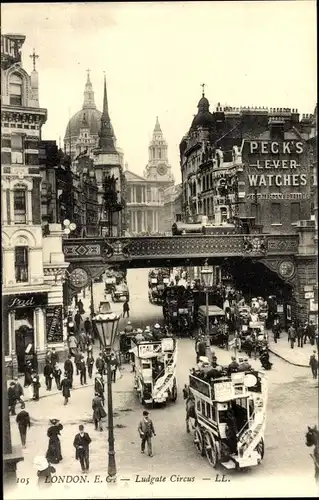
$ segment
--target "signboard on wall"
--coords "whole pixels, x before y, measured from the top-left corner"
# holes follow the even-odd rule
[[[3,302],[4,306],[9,310],[24,308],[33,308],[46,306],[48,301],[48,293],[27,293],[25,294],[18,294],[3,296]]]
[[[51,343],[58,342],[63,342],[63,305],[58,305],[56,306],[50,306],[46,308],[46,322],[47,342]]]

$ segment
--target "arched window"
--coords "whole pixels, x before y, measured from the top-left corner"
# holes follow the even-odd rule
[[[14,220],[15,224],[26,224],[26,197],[27,193],[25,188],[21,187],[23,188],[18,188],[14,189],[13,193],[14,201]]]
[[[16,283],[28,282],[28,247],[26,246],[16,246],[15,249],[15,273]]]
[[[9,81],[9,89],[10,105],[21,106],[22,104],[22,89],[23,81],[22,77],[18,74],[14,73],[10,76]]]

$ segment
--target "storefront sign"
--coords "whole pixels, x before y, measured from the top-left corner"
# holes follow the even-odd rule
[[[21,294],[8,296],[4,296],[3,298],[6,305],[7,309],[12,310],[22,308],[32,308],[46,306],[48,301],[48,293],[28,293],[26,294]]]
[[[305,299],[314,299],[314,292],[306,292],[305,295]]]
[[[63,316],[62,305],[55,306],[51,306],[46,308],[46,321],[47,341],[50,343],[59,342],[63,342]]]
[[[312,292],[313,290],[313,285],[305,285],[304,288],[304,292]]]

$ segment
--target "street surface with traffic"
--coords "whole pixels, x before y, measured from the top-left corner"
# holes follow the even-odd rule
[[[137,496],[144,498],[169,496],[184,497],[199,497],[312,496],[316,495],[313,464],[309,449],[305,445],[305,435],[308,425],[314,425],[317,421],[318,382],[312,378],[307,362],[312,348],[306,345],[302,354],[296,349],[289,351],[287,339],[283,336],[275,347],[280,355],[289,357],[290,363],[272,354],[271,359],[273,365],[272,370],[268,372],[269,390],[265,444],[265,457],[260,465],[249,470],[238,472],[211,468],[207,461],[196,452],[191,435],[186,434],[185,419],[185,403],[181,390],[188,381],[189,370],[195,363],[194,339],[178,339],[178,354],[177,371],[178,397],[176,402],[150,410],[156,433],[153,458],[140,454],[140,441],[137,428],[143,409],[133,389],[133,376],[130,365],[123,365],[113,388],[113,397],[117,475],[117,485],[109,485],[107,481],[107,423],[101,433],[93,429],[91,404],[93,395],[93,381],[88,380],[87,386],[80,386],[79,377],[75,377],[75,386],[68,405],[64,407],[62,395],[54,387],[49,395],[42,380],[39,402],[27,401],[26,409],[30,414],[32,424],[27,436],[27,448],[23,450],[24,460],[18,464],[18,487],[6,498],[43,498],[43,494],[36,492],[36,470],[33,464],[34,456],[45,455],[48,442],[46,434],[50,419],[58,418],[64,426],[61,436],[63,461],[55,466],[57,476],[70,477],[70,484],[55,484],[45,492],[46,498],[97,498]],[[147,284],[148,269],[128,270],[128,284],[130,292],[130,319],[135,326],[150,325],[162,319],[162,306],[149,304]],[[82,422],[92,438],[90,449],[90,470],[84,484],[75,483],[75,478],[81,475],[80,463],[75,458],[73,440]],[[227,365],[230,361],[230,353],[220,348],[214,348],[219,363]],[[95,307],[104,297],[104,283],[96,283],[94,290]],[[13,443],[19,440],[15,417],[11,416]],[[114,312],[122,312],[122,303],[111,304]],[[89,313],[89,296],[83,300],[85,312]],[[260,369],[260,361],[252,359],[251,364]],[[120,331],[125,325],[128,319],[120,319]],[[149,475],[158,479],[154,484],[150,484]],[[302,366],[292,365],[295,356],[297,364],[306,364]],[[95,345],[94,358],[100,350]]]

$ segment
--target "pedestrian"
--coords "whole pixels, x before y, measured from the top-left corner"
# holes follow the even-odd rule
[[[18,414],[16,418],[16,422],[17,422],[22,445],[23,448],[26,448],[26,442],[27,428],[31,426],[30,418],[29,413],[25,410],[21,410]]]
[[[30,386],[32,383],[32,375],[31,377],[32,369],[32,363],[29,361],[26,362],[24,373],[25,377],[24,382],[24,386],[25,388]]]
[[[73,377],[74,369],[72,361],[72,357],[70,353],[64,364],[64,371],[70,383],[70,387],[72,390],[73,386]]]
[[[24,409],[25,407],[24,398],[24,392],[23,388],[18,379],[18,377],[14,377],[15,387],[16,403],[20,403],[21,407],[21,409]]]
[[[102,400],[102,402],[103,406],[105,402],[104,393],[104,385],[103,376],[100,374],[96,376],[95,381],[94,389],[96,394],[97,393],[100,396]]]
[[[86,334],[87,334],[91,333],[92,327],[91,322],[89,318],[90,317],[87,317],[84,322],[84,327]]]
[[[91,442],[91,439],[88,433],[84,431],[84,426],[79,424],[79,433],[75,436],[74,440],[73,445],[76,449],[76,454],[75,458],[80,461],[81,467],[83,473],[89,472],[89,446]]]
[[[55,348],[53,347],[51,351],[51,363],[53,367],[58,363],[59,363],[59,357],[58,353],[57,353]]]
[[[76,368],[76,375],[79,375],[80,369],[80,363],[82,358],[82,354],[77,349],[74,355],[74,360]]]
[[[296,330],[293,323],[292,324],[288,330],[288,341],[290,342],[290,346],[293,350],[296,337]]]
[[[89,350],[88,353],[86,362],[88,370],[88,375],[91,380],[92,378],[92,377],[94,362],[93,354],[92,350]]]
[[[318,360],[316,356],[316,351],[314,350],[312,355],[310,357],[309,362],[309,366],[310,366],[313,377],[315,379],[317,378],[318,368]]]
[[[71,333],[68,338],[69,353],[70,355],[75,357],[75,354],[77,350],[77,341],[75,335],[72,333]]]
[[[52,481],[51,483],[52,476],[56,471],[56,469],[48,463],[47,459],[44,457],[36,457],[34,461],[34,464],[37,468],[38,483],[38,487],[42,489],[43,488],[51,487],[52,485]]]
[[[51,463],[56,464],[62,461],[61,445],[59,437],[63,429],[63,425],[61,424],[59,420],[54,418],[49,421],[51,425],[48,429],[47,434],[49,440],[48,449],[46,455],[46,459]]]
[[[129,301],[127,298],[126,300],[123,304],[123,318],[125,318],[125,314],[129,319],[130,316],[130,312],[129,314],[130,309],[129,305]]]
[[[101,420],[102,418],[106,417],[106,413],[103,407],[103,403],[101,398],[98,393],[95,393],[95,395],[92,401],[93,416],[93,420],[95,425],[95,430],[98,430],[98,427],[102,432],[103,428]]]
[[[87,337],[86,333],[82,330],[79,335],[79,346],[80,352],[84,352],[86,348],[87,342]]]
[[[156,436],[153,423],[152,421],[149,417],[149,412],[145,410],[144,412],[143,410],[143,419],[139,422],[138,429],[139,434],[141,438],[141,453],[144,453],[145,449],[145,445],[147,442],[148,451],[148,455],[153,458],[152,447],[152,436]]]
[[[100,352],[96,360],[96,365],[95,365],[98,372],[101,376],[104,372],[105,368],[105,363],[103,359],[102,358],[102,353]]]
[[[53,368],[53,374],[55,381],[57,389],[58,390],[60,390],[61,380],[62,371],[59,367],[58,363],[56,363]]]
[[[115,382],[116,380],[116,372],[119,364],[114,352],[112,352],[111,355],[110,360],[111,374],[111,378],[112,382]]]
[[[304,332],[304,328],[301,323],[296,327],[296,332],[297,346],[303,348]]]
[[[43,371],[45,379],[46,389],[47,391],[51,391],[52,387],[53,373],[53,367],[50,361],[48,359],[44,367],[44,371]]]
[[[50,349],[48,349],[45,356],[45,361],[46,365],[47,363],[51,364],[51,359],[52,353]]]
[[[81,360],[79,364],[80,380],[81,385],[87,384],[86,377],[86,364],[84,359],[82,355],[81,357]]]
[[[312,321],[311,320],[307,326],[307,335],[309,339],[311,345],[313,346],[315,343],[315,326]]]
[[[85,314],[84,306],[82,300],[81,302],[81,298],[77,303],[77,306],[79,314],[81,315]]]
[[[71,391],[70,393],[71,385],[70,381],[68,378],[66,374],[65,373],[61,383],[61,388],[62,394],[64,398],[64,405],[68,405],[68,401],[71,396]]]
[[[78,310],[74,317],[75,328],[75,332],[78,334],[80,330],[82,319],[81,315],[80,314]]]
[[[16,415],[15,411],[16,405],[16,398],[15,383],[13,382],[11,382],[9,387],[8,390],[8,403],[9,411],[11,415]]]
[[[38,373],[34,370],[32,370],[32,380],[33,394],[33,398],[31,398],[35,401],[39,401],[39,390],[41,386]]]

